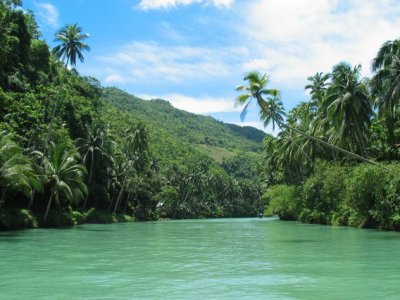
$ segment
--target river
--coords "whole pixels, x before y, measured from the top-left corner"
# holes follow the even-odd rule
[[[271,219],[215,219],[132,223],[120,223],[108,225],[83,225],[68,229],[40,229],[0,233],[0,299],[400,299],[400,237],[399,233],[330,226],[308,225]]]

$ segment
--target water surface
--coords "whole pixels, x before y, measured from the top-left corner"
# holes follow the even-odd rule
[[[303,224],[269,219],[219,219],[215,220],[197,220],[78,226],[71,229],[42,229],[0,233],[0,299],[380,299],[400,299],[400,237],[398,233]]]

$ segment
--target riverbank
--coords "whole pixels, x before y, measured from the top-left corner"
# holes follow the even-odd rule
[[[35,228],[61,228],[84,224],[107,224],[119,222],[134,222],[138,220],[133,216],[122,214],[116,214],[106,211],[100,210],[93,208],[83,211],[75,211],[69,208],[70,209],[59,209],[51,211],[45,223],[43,220],[43,215],[37,214],[28,209],[19,209],[5,210],[0,213],[0,231],[17,230]]]
[[[262,197],[268,202],[265,212],[266,215],[278,215],[283,220],[296,220],[305,223],[328,225],[336,225],[395,231],[400,231],[400,168],[397,163],[387,164],[384,167],[364,164],[354,166],[348,165],[321,163],[311,175],[300,185],[293,185],[281,184],[270,187]]]

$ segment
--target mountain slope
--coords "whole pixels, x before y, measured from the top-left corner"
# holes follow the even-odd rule
[[[137,118],[157,128],[161,128],[170,134],[190,144],[199,145],[203,151],[208,148],[213,155],[218,157],[218,149],[226,149],[221,151],[222,158],[232,156],[237,152],[261,152],[261,142],[265,134],[263,131],[250,127],[242,127],[231,124],[226,124],[211,117],[207,116],[198,115],[174,108],[168,101],[159,99],[147,101],[136,97],[116,88],[105,88],[103,92],[102,100],[107,103],[125,112],[132,113]]]

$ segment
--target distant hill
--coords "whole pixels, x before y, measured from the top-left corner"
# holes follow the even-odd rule
[[[252,127],[241,127],[237,125],[224,123],[209,116],[198,115],[174,108],[169,102],[161,99],[149,100],[143,100],[116,88],[105,88],[103,93],[102,100],[107,103],[127,113],[132,113],[137,118],[154,127],[162,129],[180,140],[184,141],[196,146],[202,151],[208,151],[211,157],[217,160],[220,160],[225,157],[230,158],[238,152],[261,152],[261,142],[266,134],[262,131]]]

